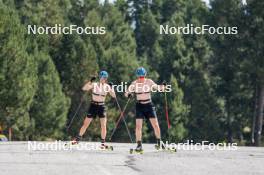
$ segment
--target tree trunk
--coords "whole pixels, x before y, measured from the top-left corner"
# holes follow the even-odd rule
[[[233,143],[233,137],[232,122],[231,118],[230,114],[231,116],[230,109],[230,105],[229,98],[228,97],[226,101],[227,105],[227,108],[226,106],[227,112],[227,135],[228,133],[227,137],[228,143]]]
[[[258,87],[256,86],[254,94],[254,110],[252,124],[251,138],[251,142],[254,146],[255,142],[255,133],[256,129],[255,126],[256,122],[256,118],[258,106]]]
[[[256,146],[260,146],[261,144],[261,138],[263,122],[263,116],[264,100],[264,84],[262,84],[259,89],[258,106],[256,120],[256,122],[255,127],[256,125],[255,134],[255,144]]]

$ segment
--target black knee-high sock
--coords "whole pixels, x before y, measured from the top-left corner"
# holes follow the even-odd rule
[[[157,145],[160,145],[161,140],[162,139],[158,138],[155,140],[157,141]]]
[[[101,144],[104,145],[105,143],[105,139],[101,139]]]
[[[80,141],[82,138],[83,137],[78,134],[75,138],[77,141]]]

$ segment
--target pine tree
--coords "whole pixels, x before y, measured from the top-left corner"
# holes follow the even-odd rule
[[[24,36],[25,32],[24,27],[20,23],[19,18],[16,12],[12,9],[4,5],[0,1],[0,12],[1,16],[0,21],[0,43],[1,41],[0,50],[0,87],[1,85],[0,94],[0,110],[1,120],[4,124],[6,126],[14,129],[14,133],[15,139],[28,139],[28,132],[31,128],[29,114],[28,112],[32,103],[35,94],[36,88],[36,69],[35,67],[36,63],[33,57],[26,52],[28,43]]]
[[[222,123],[221,118],[223,114],[221,110],[221,104],[214,91],[214,77],[211,73],[211,67],[210,63],[212,59],[212,50],[210,46],[207,35],[190,34],[183,36],[185,43],[187,49],[189,54],[189,62],[187,62],[186,68],[183,74],[186,77],[182,86],[184,91],[185,97],[185,102],[190,105],[190,111],[188,119],[189,119],[188,128],[191,132],[189,133],[189,137],[200,141],[205,138],[214,141],[221,140],[225,137],[221,129],[221,125]],[[186,2],[185,9],[181,11],[183,13],[185,12],[184,18],[185,24],[196,26],[201,26],[208,23],[211,15],[208,8],[204,3],[198,0],[191,0]]]
[[[93,41],[97,43],[96,47],[99,51],[97,56],[99,64],[100,69],[104,69],[108,71],[110,75],[109,80],[110,81],[114,82],[114,84],[118,84],[122,82],[128,82],[132,81],[131,77],[133,77],[135,69],[138,67],[136,55],[136,45],[135,40],[133,37],[133,32],[129,25],[125,20],[125,18],[122,14],[113,4],[105,3],[101,8],[100,15],[103,20],[102,21],[103,26],[105,26],[107,31],[105,35]],[[115,121],[119,115],[119,111],[113,111],[112,115],[109,115],[109,125],[110,132],[113,127]],[[123,139],[126,135],[126,141],[129,140],[125,130],[125,128],[121,128],[117,134],[115,138],[118,138],[118,133]],[[126,117],[130,127],[132,126],[133,118]],[[118,94],[121,105],[122,107],[127,99],[120,99],[120,94]],[[117,110],[115,102],[112,102],[111,105],[115,110]],[[132,109],[128,108],[127,110],[129,111]],[[123,124],[120,126],[124,126]]]
[[[214,59],[212,64],[214,64],[213,73],[217,75],[216,93],[219,98],[223,100],[225,116],[224,114],[225,129],[227,134],[227,138],[228,142],[233,142],[233,137],[242,131],[242,128],[238,126],[243,126],[242,122],[237,121],[243,121],[240,116],[248,117],[247,116],[248,105],[241,105],[243,100],[249,100],[251,91],[245,91],[244,84],[241,79],[243,75],[241,71],[241,62],[240,57],[242,56],[240,53],[241,45],[240,38],[241,36],[240,33],[236,35],[217,35],[212,38],[212,42],[214,49]],[[242,13],[242,3],[240,0],[224,1],[217,1],[212,2],[212,19],[213,23],[210,25],[216,26],[220,26],[231,27],[235,26],[241,29],[241,25]],[[236,102],[241,101],[238,103]]]
[[[169,117],[171,124],[171,129],[168,130],[168,134],[167,137],[170,141],[174,142],[176,141],[180,141],[187,137],[188,133],[187,126],[186,128],[189,119],[188,118],[189,110],[189,105],[184,104],[183,101],[184,96],[183,91],[179,87],[176,79],[172,74],[170,81],[171,86],[172,88],[172,92],[168,93],[168,99],[169,103],[168,106],[170,110],[169,111]],[[163,130],[164,130],[165,126],[162,126]],[[162,115],[165,115],[165,111],[164,114]]]
[[[58,51],[54,56],[53,60],[54,59],[56,67],[59,73],[61,81],[63,87],[63,91],[71,100],[71,106],[68,115],[68,121],[70,121],[76,110],[83,97],[86,103],[89,99],[84,94],[84,93],[81,89],[85,82],[86,82],[92,78],[90,77],[97,76],[98,66],[96,62],[96,54],[92,45],[87,42],[87,44],[77,35],[65,35],[62,39]],[[82,107],[80,112],[76,118],[83,118],[85,113],[87,109],[87,104]],[[78,130],[81,120],[78,122],[78,127],[74,122],[70,131]]]
[[[47,138],[51,138],[55,139],[62,138],[64,135],[66,122],[69,105],[69,99],[65,95],[62,90],[62,85],[60,84],[60,80],[59,75],[53,62],[51,58],[46,54],[42,52],[37,52],[36,58],[38,62],[38,82],[37,91],[34,97],[33,103],[30,109],[30,115],[31,121],[35,126],[32,134],[31,139],[36,140],[43,140]]]
[[[67,21],[67,14],[71,6],[70,2],[67,0],[63,1],[43,0],[38,1],[32,0],[24,0],[22,1],[15,1],[21,20],[22,24],[24,24],[26,29],[29,25],[35,25],[38,27],[52,27],[56,25],[57,24],[58,25],[65,26]],[[47,35],[28,35],[28,37],[33,39],[37,41],[39,49],[45,50],[51,54],[51,56],[55,53],[62,36],[61,34],[53,35],[55,34],[51,34]]]
[[[263,11],[264,3],[261,1],[251,0],[247,2],[247,6],[246,10],[245,17],[246,22],[245,23],[248,27],[245,31],[245,38],[246,57],[244,60],[245,65],[244,66],[245,71],[249,72],[251,75],[250,77],[253,85],[253,89],[255,89],[254,101],[255,105],[255,114],[253,114],[255,118],[252,128],[254,134],[254,138],[252,140],[255,145],[260,146],[261,144],[261,138],[263,126],[264,96],[264,67],[263,50],[264,46],[263,41],[264,38],[263,31],[264,24],[263,19],[264,15]]]

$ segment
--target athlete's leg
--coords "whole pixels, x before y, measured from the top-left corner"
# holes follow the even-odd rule
[[[138,151],[142,150],[142,128],[144,116],[144,108],[143,108],[144,106],[138,103],[136,105],[136,127],[135,132],[137,145],[136,150]]]
[[[101,139],[104,140],[105,140],[107,132],[106,126],[107,120],[107,118],[105,117],[101,118],[100,118],[101,132]]]
[[[135,130],[136,134],[136,141],[141,141],[142,139],[142,131],[143,119],[136,119],[136,132]]]
[[[82,137],[84,134],[86,130],[90,124],[93,119],[94,118],[86,117],[84,120],[82,127],[80,128],[79,135],[80,136]]]
[[[156,139],[160,139],[161,137],[159,124],[157,118],[156,118],[152,117],[154,118],[149,118],[151,124],[154,130],[154,131],[156,138]]]
[[[136,121],[136,132],[135,130],[136,134],[137,147],[136,150],[138,151],[142,150],[142,131],[143,119],[139,118],[137,118]]]
[[[156,149],[165,149],[165,147],[163,143],[162,145],[161,136],[160,129],[158,121],[156,117],[155,118],[153,117],[154,118],[149,118],[150,121],[155,133],[156,138],[156,142],[157,144],[155,145]]]

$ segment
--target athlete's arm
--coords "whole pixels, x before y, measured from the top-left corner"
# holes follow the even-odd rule
[[[112,96],[110,97],[116,98],[116,94],[113,87],[109,85],[108,84],[109,88],[109,94]]]
[[[88,91],[92,89],[93,87],[93,85],[91,81],[87,82],[82,88],[83,91]]]
[[[131,84],[126,91],[125,94],[126,97],[131,97],[133,92],[135,92],[135,82],[132,82]]]

